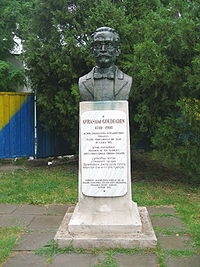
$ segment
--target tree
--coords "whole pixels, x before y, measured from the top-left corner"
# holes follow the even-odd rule
[[[176,117],[178,110],[175,102],[184,97],[199,98],[197,71],[196,67],[199,63],[199,37],[200,23],[196,16],[191,16],[191,3],[184,1],[168,1],[170,2],[166,7],[161,5],[156,11],[150,11],[146,17],[137,21],[137,26],[140,37],[136,37],[139,41],[134,45],[134,49],[130,71],[133,77],[132,103],[134,103],[132,110],[132,119],[135,129],[135,139],[146,138],[147,135],[150,139],[153,136],[157,126],[157,122],[164,120],[170,114]],[[198,2],[193,2],[193,10],[200,10]]]
[[[24,71],[16,69],[13,64],[7,62],[7,60],[10,56],[13,49],[16,44],[14,39],[16,32],[17,34],[18,26],[17,22],[19,6],[17,1],[9,0],[2,0],[0,3],[0,91],[15,91],[19,84],[24,84]]]
[[[157,123],[163,120],[170,114],[175,115],[178,111],[176,103],[181,97],[199,97],[199,90],[199,73],[196,68],[199,64],[199,31],[200,27],[199,18],[199,1],[150,0],[137,1],[123,0],[92,0],[62,0],[56,1],[34,0],[31,9],[28,9],[29,15],[29,20],[22,24],[22,36],[24,41],[25,57],[33,87],[37,93],[39,107],[42,111],[43,121],[47,128],[56,130],[64,133],[66,137],[70,139],[73,144],[77,144],[78,122],[78,108],[79,96],[77,84],[78,78],[89,71],[94,63],[91,54],[90,35],[96,28],[104,25],[113,27],[118,30],[121,37],[121,47],[122,53],[117,64],[123,71],[133,77],[133,85],[130,100],[130,117],[133,128],[133,140],[150,139],[155,133]]]
[[[179,116],[172,116],[171,114],[163,120],[157,124],[157,128],[153,137],[152,136],[152,141],[156,149],[153,153],[155,158],[161,160],[166,164],[181,169],[187,176],[187,180],[191,182],[200,182],[200,156],[199,158],[200,150],[200,100],[193,98],[184,98],[176,103],[179,110]]]
[[[97,27],[102,25],[107,21],[106,25],[118,28],[122,33],[127,21],[124,11],[118,8],[110,1],[94,1],[80,0],[73,2],[68,0],[52,1],[37,0],[32,12],[30,23],[24,30],[23,36],[24,42],[26,64],[30,70],[29,74],[33,87],[37,93],[38,106],[41,110],[41,117],[46,127],[64,134],[71,141],[72,145],[77,147],[78,133],[78,108],[79,96],[77,84],[78,78],[90,70],[94,63],[91,54],[90,39],[90,35]]]

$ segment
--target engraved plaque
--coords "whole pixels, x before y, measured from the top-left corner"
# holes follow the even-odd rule
[[[87,196],[100,197],[113,197],[122,196],[127,193],[127,117],[125,112],[117,110],[94,110],[90,111],[86,111],[81,114],[80,123],[80,130],[81,146],[80,150],[81,154],[81,159],[80,163],[82,182],[82,193]]]

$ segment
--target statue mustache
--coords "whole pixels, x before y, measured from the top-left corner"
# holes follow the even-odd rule
[[[96,57],[102,57],[100,56],[110,57],[108,58],[113,57],[109,54],[107,53],[103,53],[101,52],[97,54]]]

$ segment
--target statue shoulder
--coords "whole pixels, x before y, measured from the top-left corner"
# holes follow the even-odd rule
[[[131,89],[132,81],[132,77],[122,72],[121,70],[117,69],[117,77],[115,91],[115,100],[128,100],[130,91]]]
[[[122,79],[128,82],[128,83],[132,83],[132,77],[126,74],[119,69],[117,69],[118,77],[120,79]]]
[[[93,68],[90,72],[79,78],[79,84],[80,84],[85,81],[93,77]]]
[[[83,76],[79,78],[79,89],[80,97],[81,101],[92,101],[94,100],[93,89],[92,91],[91,86],[93,75],[93,70],[90,71],[90,72]]]
[[[132,83],[132,77],[124,73],[124,80],[128,81],[128,83]]]

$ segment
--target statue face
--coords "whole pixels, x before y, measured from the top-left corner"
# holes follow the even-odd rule
[[[97,32],[94,36],[94,44],[93,51],[97,66],[103,68],[107,68],[113,65],[116,59],[116,58],[119,54],[119,50],[117,46],[116,47],[115,37],[114,33],[106,31],[101,31],[103,32]]]

